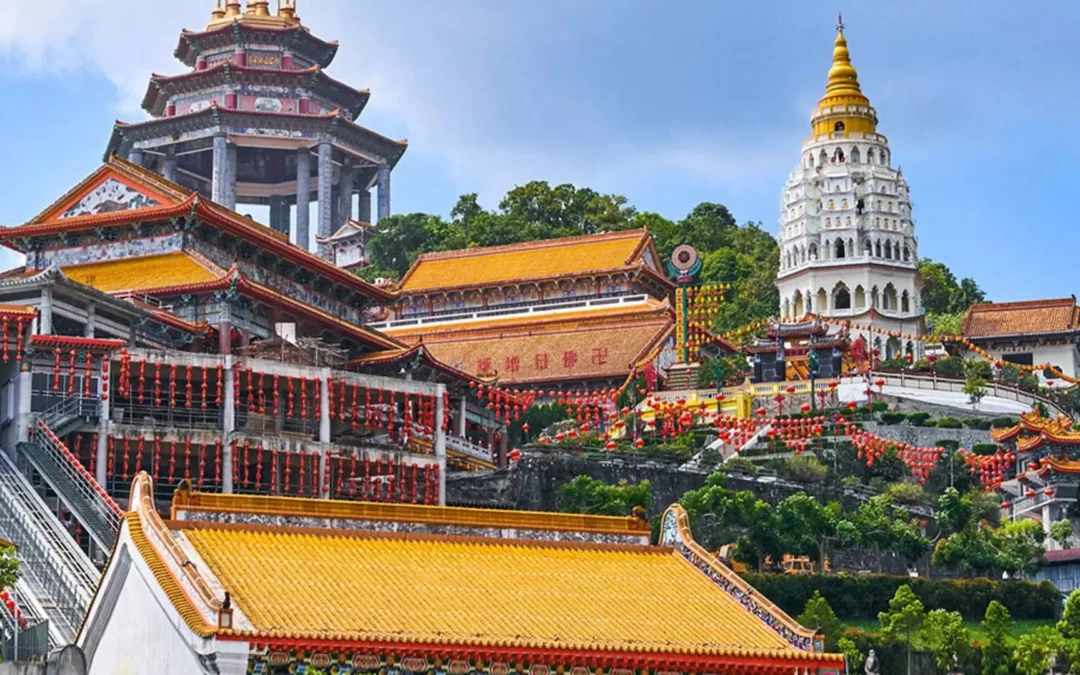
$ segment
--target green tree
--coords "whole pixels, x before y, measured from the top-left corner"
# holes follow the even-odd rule
[[[963,321],[964,317],[964,313],[940,313],[927,311],[926,322],[930,337],[937,338],[944,336],[955,336],[961,334]]]
[[[439,217],[420,213],[394,215],[381,219],[376,226],[376,235],[367,247],[372,268],[390,272],[395,279],[400,279],[420,254],[435,250],[435,242],[431,234],[431,230],[444,228],[444,224]]]
[[[865,660],[865,656],[858,648],[854,641],[847,637],[842,637],[837,640],[837,650],[844,655],[847,662],[848,672],[857,673],[862,667]]]
[[[800,625],[824,632],[826,643],[826,651],[833,651],[838,645],[842,624],[829,604],[819,591],[815,590],[813,596],[807,601],[803,611],[796,619]]]
[[[923,642],[934,658],[936,668],[939,673],[949,673],[956,663],[962,660],[971,643],[969,631],[963,626],[963,618],[959,612],[936,609],[927,613],[921,632]]]
[[[546,238],[627,229],[637,213],[633,207],[627,205],[627,199],[622,196],[601,194],[589,188],[578,188],[569,184],[563,184],[552,187],[545,181],[531,181],[508,192],[499,205],[500,214],[509,218],[522,225],[537,238]]]
[[[973,500],[969,497],[962,495],[955,487],[947,487],[939,498],[935,517],[938,525],[945,528],[950,532],[956,532],[969,531],[976,526],[976,509]]]
[[[963,393],[967,395],[969,402],[977,409],[980,402],[987,394],[986,381],[982,378],[978,376],[968,376],[963,387]]]
[[[825,565],[827,546],[838,538],[838,526],[842,519],[842,507],[835,501],[825,506],[812,496],[800,492],[785,499],[777,505],[776,510],[784,544],[788,552],[797,555],[806,555],[816,560],[822,573],[827,573]]]
[[[952,296],[954,289],[958,288],[956,278],[945,264],[933,261],[928,258],[922,258],[919,263],[920,274],[922,278],[923,286],[921,293],[922,306],[927,313],[942,314],[951,312]]]
[[[1080,639],[1080,591],[1073,591],[1067,599],[1061,620],[1056,625],[1056,629],[1065,639]]]
[[[1069,647],[1065,638],[1053,628],[1048,626],[1042,626],[1032,632],[1020,637],[1013,652],[1013,661],[1017,675],[1043,675],[1049,671],[1051,657],[1057,657],[1066,653]]]
[[[12,589],[19,578],[19,561],[16,555],[16,549],[12,547],[0,548],[0,589]]]
[[[1045,564],[1044,551],[1045,532],[1040,522],[1027,520],[1008,522],[996,530],[995,537],[998,554],[998,566],[1013,576],[1018,574],[1029,576],[1037,572]]]
[[[953,290],[950,306],[950,310],[955,313],[964,313],[972,304],[981,303],[986,300],[985,292],[979,287],[975,280],[969,277],[964,277],[960,282],[957,288]]]
[[[890,602],[888,611],[880,612],[878,616],[882,631],[887,635],[903,638],[907,644],[907,667],[910,674],[911,664],[912,638],[921,628],[926,617],[924,606],[908,584],[899,587]]]
[[[611,485],[585,475],[580,475],[557,489],[562,512],[596,515],[630,516],[634,507],[639,506],[646,508],[650,507],[652,502],[652,489],[648,480],[644,480],[636,485],[629,484],[625,479],[616,484]]]
[[[992,600],[988,605],[981,627],[986,636],[986,640],[982,645],[982,671],[984,675],[1009,675],[1011,653],[1007,645],[1008,638],[1012,631],[1013,624],[1008,610],[998,600]]]

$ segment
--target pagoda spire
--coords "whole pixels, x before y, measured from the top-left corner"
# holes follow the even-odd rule
[[[269,7],[269,0],[248,0],[245,14],[256,16],[272,16]]]
[[[834,43],[832,65],[829,71],[826,89],[826,96],[847,95],[863,96],[859,86],[857,72],[852,64],[846,38],[844,34],[844,26],[842,16],[838,14],[837,34]]]
[[[222,0],[216,0],[216,5],[212,13],[212,21],[224,19],[226,14],[225,10],[222,5]]]
[[[241,4],[239,0],[227,0],[225,7],[225,17],[229,18],[239,16],[242,14]]]

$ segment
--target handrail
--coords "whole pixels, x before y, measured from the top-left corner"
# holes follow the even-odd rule
[[[446,434],[446,446],[468,456],[488,462],[493,462],[493,456],[491,451],[460,437]]]
[[[911,380],[922,383],[927,382],[932,384],[931,390],[957,391],[953,389],[941,388],[941,384],[955,385],[964,383],[960,379],[934,374],[911,373],[887,371],[871,371],[870,378],[885,378],[888,385],[888,378],[900,379],[900,386],[904,386],[904,381]],[[1039,394],[1008,385],[996,382],[988,382],[987,387],[990,391],[990,395],[1002,391],[1013,394],[1017,402],[1025,403],[1038,401],[1057,413],[1075,419],[1075,415],[1061,408],[1059,404]],[[862,381],[863,378],[843,378],[842,381]],[[1027,399],[1022,402],[1021,398]]]
[[[90,560],[5,453],[0,452],[0,521],[3,525],[5,534],[19,547],[19,557],[23,564],[24,576],[33,592],[43,594],[41,605],[52,608],[49,614],[67,642],[72,640],[85,612],[89,607],[99,575]]]
[[[43,419],[39,418],[31,433],[31,441],[37,444],[55,463],[76,488],[84,500],[93,506],[96,512],[101,515],[114,534],[119,531],[122,508],[113,500],[90,472],[83,467],[80,461],[52,431]]]

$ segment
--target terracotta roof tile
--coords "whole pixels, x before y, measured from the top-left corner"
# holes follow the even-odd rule
[[[607,271],[622,270],[634,266],[650,243],[647,231],[640,229],[612,233],[536,241],[495,247],[470,249],[421,255],[398,285],[403,294],[444,288],[473,287],[533,280],[580,276]]]
[[[977,304],[970,307],[965,317],[962,332],[964,336],[970,339],[1062,333],[1080,330],[1080,324],[1075,297],[1059,299],[1000,303]]]

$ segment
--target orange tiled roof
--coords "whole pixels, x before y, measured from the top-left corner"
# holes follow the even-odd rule
[[[1062,333],[1080,330],[1080,310],[1077,306],[1075,297],[1059,299],[1000,303],[977,304],[970,307],[964,319],[962,334],[969,339]]]
[[[420,339],[427,350],[442,363],[477,376],[497,374],[500,384],[602,379],[626,376],[635,364],[658,343],[670,335],[675,321],[665,309],[598,317],[594,319],[550,320],[542,325],[537,322],[473,330],[466,327],[454,332],[443,332],[417,336],[412,341],[399,335],[394,336],[412,342]]]
[[[71,280],[90,286],[106,293],[143,292],[164,288],[209,282],[219,278],[225,272],[213,268],[206,263],[192,256],[180,252],[133,258],[129,258],[63,267],[62,272]]]
[[[671,507],[685,551],[668,547],[591,544],[340,529],[298,528],[250,523],[226,524],[185,520],[163,522],[155,510],[150,478],[141,472],[133,482],[131,511],[125,516],[124,531],[153,573],[155,579],[187,625],[198,634],[264,640],[315,640],[451,647],[457,649],[534,649],[602,653],[633,659],[649,654],[680,655],[708,660],[720,657],[766,659],[774,663],[836,664],[840,656],[809,651],[812,633],[794,622],[763,597],[754,596],[755,614],[726,587],[747,594],[749,587],[721,564],[709,562],[691,538],[683,510]],[[290,498],[253,498],[243,495],[204,495],[179,491],[173,509],[207,508],[239,513],[277,514],[316,520],[350,518],[475,525],[503,523],[507,526],[547,529],[589,520],[591,531],[627,531],[629,519],[386,504],[373,505]],[[228,589],[240,621],[228,629],[215,626],[221,587]],[[705,575],[691,559],[700,558],[710,571]],[[807,645],[798,649],[789,640]]]
[[[648,233],[644,228],[619,232],[529,242],[503,246],[424,254],[419,257],[398,285],[403,294],[444,288],[475,287],[532,280],[578,276],[637,267],[643,253],[652,246]]]
[[[645,312],[653,315],[669,306],[665,303],[649,297],[645,303],[633,306],[609,306],[568,312],[495,317],[459,323],[440,323],[424,325],[413,325],[387,328],[381,331],[407,342],[418,336],[445,333],[458,333],[477,330],[540,325],[550,328],[571,325],[579,325],[585,321],[593,319],[609,319],[614,316],[638,316]]]

